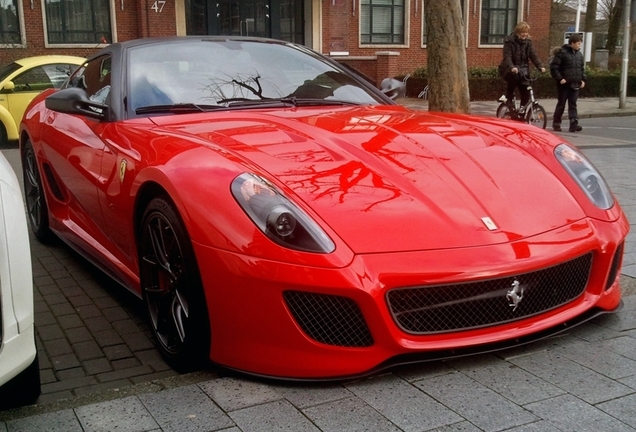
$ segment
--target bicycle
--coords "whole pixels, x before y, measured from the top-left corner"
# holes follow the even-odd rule
[[[506,118],[519,121],[522,121],[539,127],[545,130],[547,123],[547,117],[545,109],[540,105],[538,100],[534,96],[532,85],[532,81],[537,79],[526,75],[523,79],[527,84],[527,88],[530,95],[530,100],[522,107],[517,106],[517,102],[516,97],[513,97],[512,106],[508,105],[507,97],[503,94],[498,100],[500,104],[497,109],[496,113],[496,117],[501,118]]]

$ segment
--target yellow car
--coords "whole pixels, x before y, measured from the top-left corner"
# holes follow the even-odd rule
[[[9,143],[18,139],[18,127],[27,106],[36,95],[47,88],[59,88],[73,71],[85,61],[83,57],[52,55],[46,55],[21,59],[0,68],[0,146],[5,146]]]

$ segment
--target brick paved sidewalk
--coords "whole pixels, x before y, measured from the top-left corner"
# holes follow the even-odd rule
[[[38,402],[43,403],[148,381],[177,374],[164,361],[154,346],[152,336],[148,328],[143,303],[135,296],[124,289],[74,252],[59,240],[55,239],[53,245],[43,245],[31,237],[35,295],[35,319],[42,383],[42,395]]]

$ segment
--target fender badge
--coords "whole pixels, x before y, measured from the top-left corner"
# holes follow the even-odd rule
[[[490,231],[493,231],[498,229],[497,225],[493,222],[491,218],[487,217],[482,217],[481,220]]]
[[[119,172],[120,183],[123,183],[124,181],[125,176],[127,167],[127,161],[126,159],[122,159],[120,163]]]

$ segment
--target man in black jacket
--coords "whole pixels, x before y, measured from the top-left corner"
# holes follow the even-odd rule
[[[504,38],[503,58],[499,66],[499,72],[502,77],[507,82],[506,93],[507,102],[511,106],[514,95],[515,88],[519,88],[521,106],[523,107],[530,100],[530,94],[527,88],[528,83],[526,79],[529,74],[529,65],[531,61],[542,73],[546,71],[532,44],[529,34],[530,26],[525,22],[519,22],[512,33]]]
[[[568,115],[570,123],[569,132],[577,132],[583,129],[578,123],[577,101],[578,97],[579,89],[584,87],[586,79],[584,58],[580,50],[582,42],[581,36],[577,33],[573,33],[570,37],[568,41],[554,57],[550,64],[550,73],[557,83],[558,99],[553,118],[553,131],[561,131],[561,122],[565,107],[566,101],[568,104]]]

